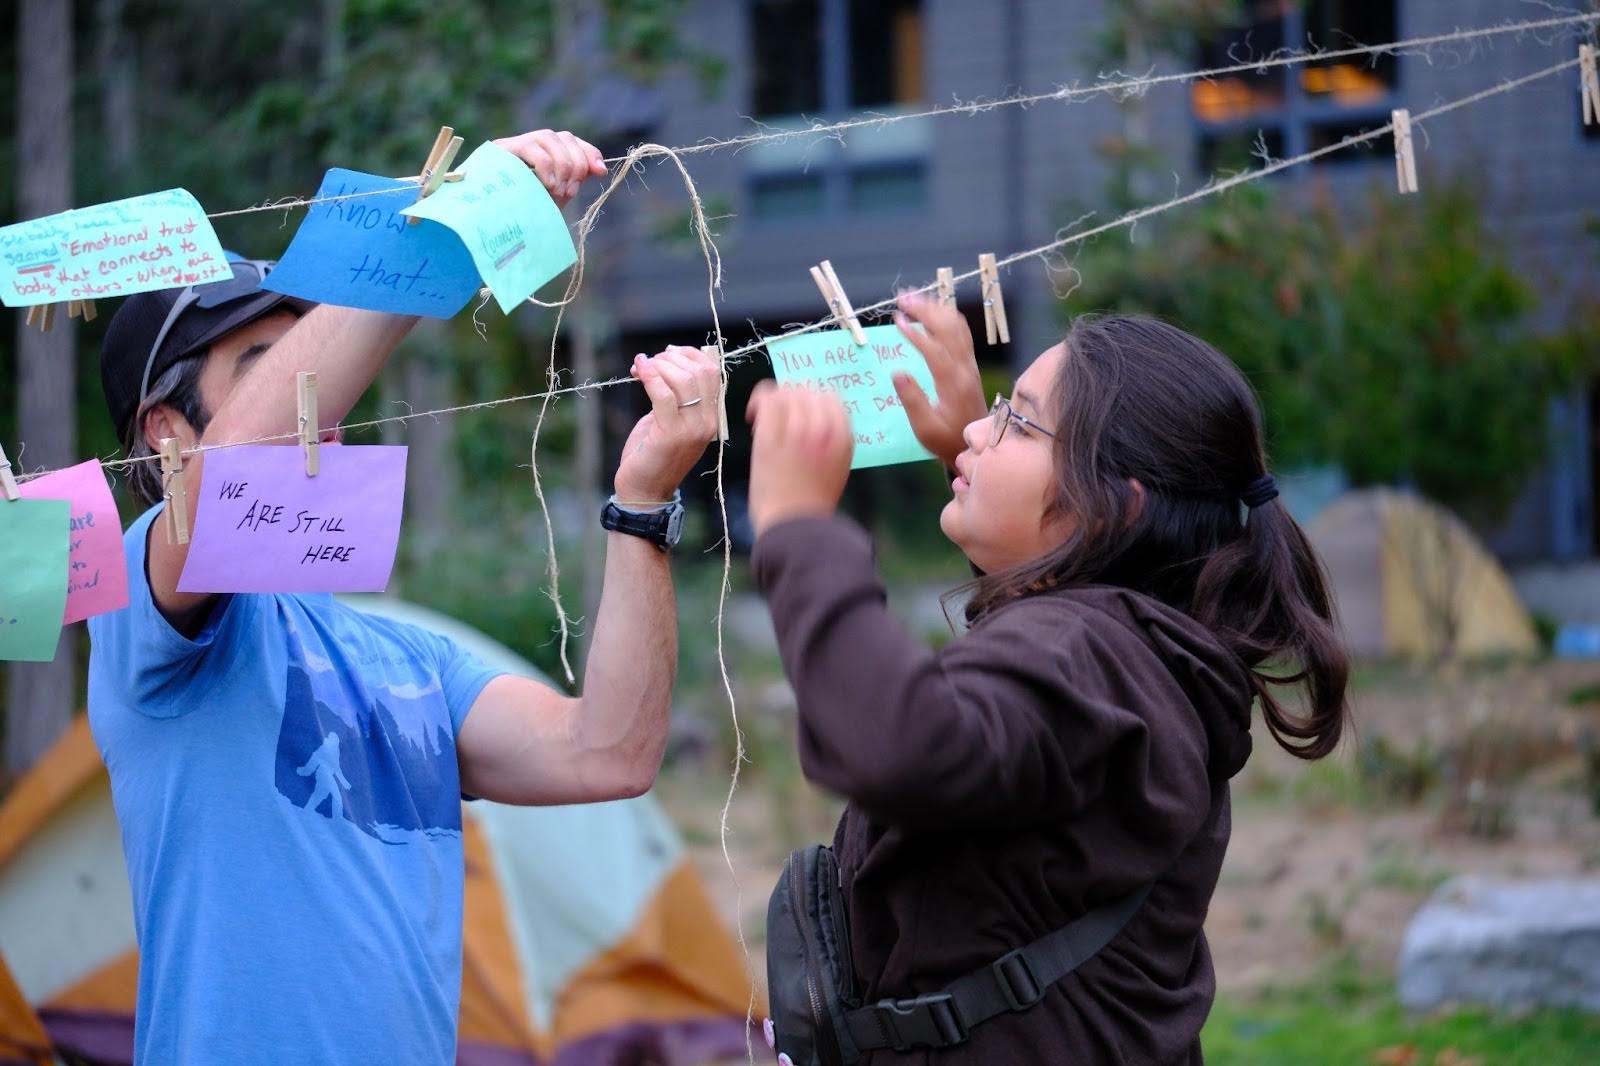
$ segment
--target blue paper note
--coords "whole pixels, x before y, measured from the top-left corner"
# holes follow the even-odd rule
[[[317,194],[317,199],[388,189],[394,192],[312,205],[280,263],[267,278],[263,287],[307,300],[399,314],[414,314],[440,318],[453,317],[477,292],[482,284],[472,258],[458,237],[445,227],[427,220],[411,226],[400,211],[417,200],[416,183],[337,168],[329,170]]]
[[[407,215],[434,220],[456,231],[471,253],[482,277],[507,315],[543,285],[576,263],[576,250],[565,219],[542,183],[523,160],[492,142],[485,142],[458,168],[465,174],[462,181],[443,185],[426,198],[407,208]]]

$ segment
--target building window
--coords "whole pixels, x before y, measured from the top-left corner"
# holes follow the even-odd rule
[[[1262,147],[1275,158],[1296,156],[1386,124],[1395,105],[1399,68],[1395,56],[1380,54],[1323,60],[1240,73],[1191,86],[1191,107],[1199,127],[1199,167],[1206,172],[1255,166]],[[1245,0],[1243,21],[1201,45],[1199,63],[1206,68],[1234,65],[1285,48],[1312,45],[1329,51],[1398,39],[1397,0]],[[1346,164],[1386,157],[1378,142],[1368,142],[1315,160],[1320,164]]]
[[[822,0],[758,0],[752,11],[753,113],[758,118],[816,113],[822,110]]]
[[[753,175],[750,184],[753,214],[764,219],[811,218],[825,210],[824,183],[821,175],[813,173],[774,173]]]
[[[839,121],[865,111],[886,115],[920,106],[925,95],[921,0],[751,0],[752,112],[769,127],[802,129],[811,123]],[[927,123],[912,121],[881,128],[871,137],[819,141],[811,138],[756,145],[745,153],[752,215],[763,220],[797,219],[851,213],[914,210],[925,205],[930,138]]]
[[[850,75],[847,90],[849,105],[859,109],[918,104],[924,99],[921,0],[855,0],[845,5],[849,10]]]

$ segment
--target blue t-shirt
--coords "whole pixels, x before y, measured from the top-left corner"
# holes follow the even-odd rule
[[[109,775],[131,886],[141,956],[135,1041],[139,1063],[449,1063],[455,1061],[462,947],[463,841],[455,735],[492,671],[446,638],[413,626],[361,614],[325,595],[238,594],[219,598],[203,631],[191,641],[173,629],[153,604],[145,568],[145,542],[159,507],[144,514],[126,533],[130,607],[90,621],[89,719]]]

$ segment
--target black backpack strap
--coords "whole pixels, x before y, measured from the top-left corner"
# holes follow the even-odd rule
[[[1128,896],[1090,911],[1066,926],[950,983],[944,990],[907,999],[886,999],[846,1013],[843,1021],[861,1052],[890,1047],[901,1052],[913,1047],[944,1048],[964,1043],[973,1027],[1003,1013],[1027,1010],[1039,1002],[1051,986],[1108,945],[1144,903],[1152,886],[1147,885]]]

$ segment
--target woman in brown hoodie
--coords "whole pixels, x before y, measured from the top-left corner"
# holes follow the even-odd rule
[[[1201,1062],[1199,1034],[1214,997],[1214,975],[1203,926],[1230,832],[1229,781],[1249,756],[1252,703],[1273,739],[1304,759],[1334,751],[1346,722],[1346,663],[1320,564],[1302,532],[1275,496],[1254,395],[1233,363],[1204,342],[1153,319],[1081,318],[1019,377],[1012,397],[985,408],[966,320],[930,299],[904,296],[896,320],[927,360],[938,390],[932,401],[904,374],[894,383],[919,438],[956,476],[939,522],[978,572],[966,610],[968,630],[937,653],[918,644],[888,610],[867,534],[835,511],[848,474],[853,440],[844,408],[824,393],[763,387],[751,401],[754,570],[774,620],[785,669],[798,697],[800,758],[807,777],[849,799],[835,839],[856,981],[865,1004],[932,993],[1098,908],[1149,887],[1148,897],[1108,945],[1044,991],[1039,1002],[971,1027],[957,1046],[872,1050],[862,1061],[933,1066]],[[1292,705],[1274,692],[1299,687]]]

